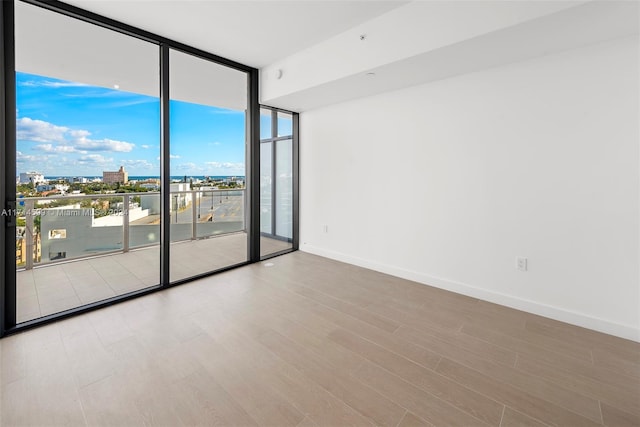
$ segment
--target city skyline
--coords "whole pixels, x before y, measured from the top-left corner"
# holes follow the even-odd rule
[[[104,170],[116,170],[123,165],[132,176],[159,176],[160,133],[159,98],[31,74],[16,72],[17,122],[17,172],[37,171],[47,176],[101,176]],[[245,175],[245,127],[244,112],[171,100],[171,175],[193,175],[230,176]]]

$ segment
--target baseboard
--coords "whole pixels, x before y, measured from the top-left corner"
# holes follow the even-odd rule
[[[628,325],[620,324],[579,313],[525,299],[480,288],[467,284],[455,281],[368,260],[302,243],[300,250],[306,252],[377,271],[405,279],[487,301],[589,329],[627,339],[640,342],[640,330]]]

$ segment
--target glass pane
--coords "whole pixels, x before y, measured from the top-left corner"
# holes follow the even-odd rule
[[[275,205],[276,211],[276,235],[290,239],[293,235],[292,206],[293,208],[293,182],[292,177],[293,173],[292,162],[292,139],[278,141],[276,147],[276,201]]]
[[[144,206],[142,195],[147,197],[158,190],[145,185],[159,178],[159,51],[157,46],[78,20],[16,1],[17,188],[18,210],[16,246],[17,302],[17,321],[22,322],[158,284],[159,276],[158,216]]]
[[[277,115],[277,137],[287,136],[291,136],[293,133],[293,124],[292,115],[288,113],[278,112]]]
[[[271,141],[266,143],[261,143],[260,162],[260,229],[261,233],[272,233],[272,149],[272,145]]]
[[[247,239],[245,223],[245,166],[247,89],[247,74],[242,72],[174,50],[170,54],[170,94],[171,156],[170,163],[171,187],[171,252],[170,279],[176,281],[247,261]]]
[[[129,246],[132,248],[149,246],[150,245],[158,245],[160,242],[160,214],[161,198],[159,192],[154,191],[146,194],[141,194],[133,196],[131,202],[131,207],[129,215]],[[152,188],[159,190],[159,182],[157,186]]]
[[[268,139],[272,137],[272,110],[262,108],[260,112],[260,139]]]
[[[261,154],[260,177],[261,184],[260,213],[260,228],[261,232],[260,253],[264,256],[292,248],[293,226],[293,170],[292,163],[293,157],[292,146],[292,139],[261,143]]]

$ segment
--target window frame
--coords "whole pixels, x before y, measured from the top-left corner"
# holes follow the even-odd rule
[[[260,237],[264,235],[271,238],[286,240],[292,242],[292,247],[290,248],[261,256],[261,260],[267,259],[294,251],[299,250],[299,141],[299,113],[294,112],[280,108],[266,105],[260,105],[260,110],[271,110],[271,119],[270,123],[271,133],[270,137],[259,139],[259,144],[267,143],[271,143],[271,173],[272,177],[271,184],[271,233],[264,233],[260,231],[259,216],[258,211],[258,229],[260,232]],[[288,239],[277,235],[276,230],[276,180],[275,180],[277,156],[276,157],[277,141],[292,140],[292,173],[293,177],[292,188],[292,238]],[[292,119],[292,127],[290,135],[278,136],[278,113],[290,114]],[[258,209],[260,204],[258,193]]]
[[[3,31],[0,35],[2,50],[0,57],[0,83],[4,89],[4,96],[0,97],[0,131],[6,142],[0,146],[0,158],[6,164],[0,187],[0,198],[8,209],[15,208],[16,138],[15,41],[15,4],[19,1],[95,25],[157,45],[159,50],[160,100],[160,143],[161,213],[162,219],[160,227],[161,254],[160,283],[154,286],[18,324],[16,324],[16,293],[15,260],[16,254],[15,239],[7,238],[11,232],[15,232],[15,218],[3,217],[4,226],[0,226],[0,238],[4,243],[3,255],[0,259],[0,277],[4,279],[0,285],[0,338],[38,326],[185,283],[231,269],[260,261],[259,175],[260,137],[259,74],[258,69],[240,63],[135,27],[56,0],[3,0],[0,9],[0,19]],[[246,159],[247,165],[245,178],[247,199],[245,212],[248,238],[247,261],[170,283],[169,271],[170,261],[170,222],[167,217],[170,211],[170,189],[169,66],[169,54],[170,48],[247,74]],[[283,253],[287,253],[298,249],[298,135],[298,115],[294,112],[278,109],[283,112],[291,113],[293,118],[293,189],[294,193],[293,222],[293,247]],[[268,256],[276,256],[282,253],[276,253]]]

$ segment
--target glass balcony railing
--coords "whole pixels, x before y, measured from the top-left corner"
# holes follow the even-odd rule
[[[160,244],[160,214],[161,198],[158,192],[78,195],[20,198],[17,203],[16,264],[17,269],[31,270],[36,266],[112,253],[125,253],[131,249]],[[245,189],[199,189],[197,190],[176,191],[170,193],[170,230],[172,242],[202,239],[226,234],[246,231],[245,220]]]

